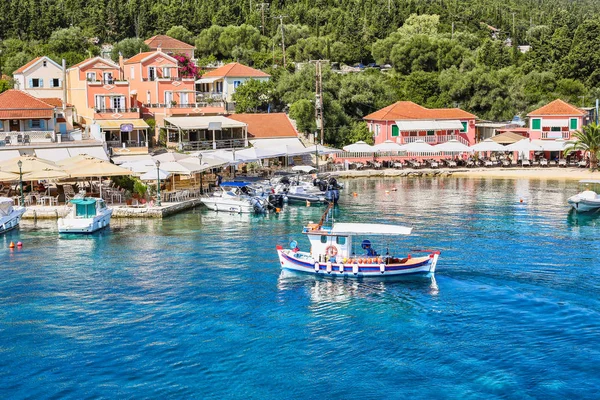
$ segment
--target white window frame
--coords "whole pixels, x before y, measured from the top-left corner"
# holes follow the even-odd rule
[[[111,107],[113,110],[122,111],[125,109],[125,97],[123,96],[115,96],[111,98]]]
[[[234,89],[237,89],[242,83],[243,82],[239,80],[235,80],[234,82],[233,80],[233,85]]]
[[[187,92],[180,92],[180,104],[183,105],[187,105],[188,103],[188,96]]]
[[[94,72],[87,72],[86,75],[86,80],[92,82],[96,82],[97,76],[98,75]]]
[[[156,67],[154,66],[149,66],[148,69],[148,80],[151,81],[155,81],[157,77],[156,72]]]
[[[151,92],[149,91],[147,91],[146,96],[146,104],[151,104]]]
[[[39,78],[32,78],[31,81],[31,88],[40,88],[44,86],[40,85],[41,79]],[[36,81],[37,81],[37,85],[33,83]]]
[[[130,68],[130,79],[135,79],[135,68],[136,67],[132,66]]]
[[[32,119],[31,122],[31,128],[32,130],[36,129],[40,130],[41,128],[41,123],[40,119]],[[34,122],[34,121],[38,123],[37,124],[35,123]]]
[[[164,94],[164,101],[167,107],[170,107],[171,105],[171,101],[173,101],[173,92],[171,91],[165,91]]]
[[[169,67],[162,67],[162,74],[163,78],[170,78],[171,76],[171,68]]]
[[[55,88],[60,88],[62,86],[61,83],[61,79],[59,78],[51,78],[50,81],[50,87]],[[57,81],[57,83],[55,86],[55,81]]]
[[[100,95],[95,95],[94,102],[94,107],[100,111],[106,109],[104,96]]]

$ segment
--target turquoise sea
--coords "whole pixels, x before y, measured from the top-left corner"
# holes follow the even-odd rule
[[[571,214],[565,199],[577,191],[577,183],[552,181],[444,178],[348,180],[335,216],[338,221],[386,222],[414,226],[414,235],[398,240],[402,248],[434,248],[442,251],[435,278],[415,278],[396,281],[352,280],[281,274],[274,246],[296,239],[304,250],[309,244],[299,233],[304,222],[319,220],[323,207],[286,207],[281,214],[263,217],[219,214],[201,208],[162,220],[113,220],[110,229],[88,237],[58,237],[55,221],[24,221],[20,229],[0,238],[0,396],[5,399],[163,398],[348,399],[600,399],[600,218]],[[23,241],[24,249],[9,251],[9,241]]]

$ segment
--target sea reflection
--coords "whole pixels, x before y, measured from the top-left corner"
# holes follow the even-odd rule
[[[600,226],[600,212],[590,213],[579,213],[572,209],[567,215],[567,222],[569,226],[576,227],[583,226],[587,227],[588,226],[593,227]]]

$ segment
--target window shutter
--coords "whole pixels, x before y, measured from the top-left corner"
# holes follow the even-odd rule
[[[33,87],[33,79],[31,78],[29,78],[28,83],[28,87],[31,88]]]
[[[541,128],[541,119],[532,119],[532,129],[535,130],[540,130]]]
[[[45,130],[45,120],[41,119],[40,120],[40,130]]]
[[[39,80],[39,87],[41,88],[45,87],[43,85],[43,80],[41,77]]]
[[[0,120],[0,131],[3,131],[4,130],[3,125],[3,121]]]
[[[573,130],[577,130],[577,120],[576,118],[572,118],[571,120],[570,118],[570,129]]]
[[[31,118],[28,122],[29,122],[29,128],[32,128],[33,126]]]
[[[461,121],[462,127],[462,128],[461,132],[463,133],[467,132],[468,122],[464,121]]]
[[[392,125],[392,137],[396,137],[399,136],[399,128],[396,124]]]

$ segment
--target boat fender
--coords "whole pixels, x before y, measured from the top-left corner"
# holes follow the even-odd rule
[[[355,263],[356,264],[353,264],[352,268],[354,276],[355,275],[357,275],[359,271],[359,265]]]
[[[15,246],[14,242],[11,241],[9,245],[10,250],[11,249],[14,249],[15,247]]]
[[[380,272],[383,274],[385,271],[385,264],[380,264]]]
[[[22,248],[23,245],[22,242],[18,241],[20,242],[17,242],[17,246],[18,248]]]
[[[317,261],[314,265],[314,269],[316,273],[318,273],[320,269],[320,265]]]
[[[408,254],[407,257],[407,259],[411,259],[412,258],[411,254]]]
[[[328,261],[326,264],[326,270],[329,275],[332,271],[332,263]]]

